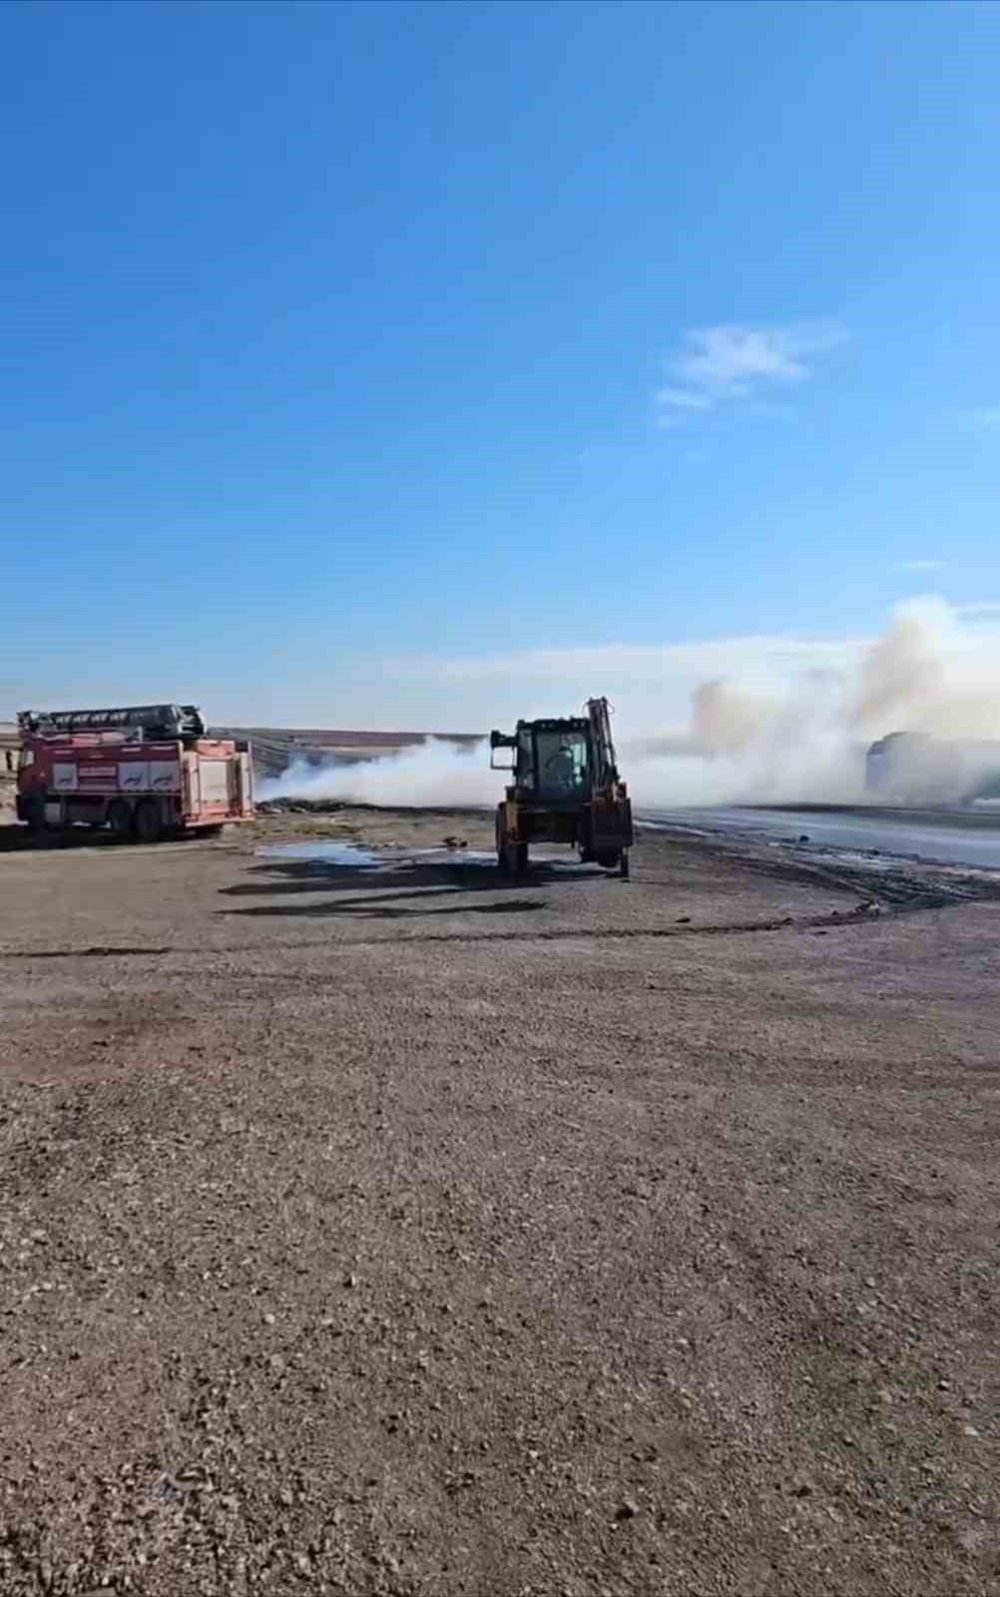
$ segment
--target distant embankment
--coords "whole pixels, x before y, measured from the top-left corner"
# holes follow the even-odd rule
[[[211,735],[249,740],[252,746],[255,775],[259,779],[277,777],[296,761],[303,760],[316,764],[333,759],[345,762],[357,762],[392,755],[405,748],[421,744],[429,737],[439,738],[456,748],[470,747],[481,740],[481,734],[453,734],[410,732],[383,732],[356,730],[212,726]]]

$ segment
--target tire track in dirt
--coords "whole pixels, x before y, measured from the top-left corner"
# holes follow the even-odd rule
[[[825,929],[879,920],[881,913],[878,905],[870,904],[851,911],[837,911],[806,917],[785,916],[754,922],[662,927],[584,928],[488,932],[446,932],[411,935],[399,939],[396,946],[424,946],[430,944],[509,943],[574,941],[661,940],[711,936],[752,935],[793,929],[802,930]],[[30,950],[0,951],[0,960],[19,961],[100,958],[157,958],[172,955],[197,955],[261,952],[259,943],[224,944],[210,949],[187,946],[99,946]],[[324,938],[285,943],[285,949],[325,949],[339,953],[353,949],[384,946],[390,938],[358,937],[332,944]]]

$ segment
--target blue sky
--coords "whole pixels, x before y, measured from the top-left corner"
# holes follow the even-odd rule
[[[476,726],[515,710],[518,653],[595,650],[594,663],[680,646],[696,679],[699,644],[751,637],[819,640],[820,652],[878,631],[894,602],[933,590],[958,607],[1000,599],[996,532],[1000,485],[999,7],[973,4],[405,4],[100,4],[0,7],[0,113],[4,150],[2,515],[6,573],[0,714],[30,703],[194,695],[217,717],[334,724]]]

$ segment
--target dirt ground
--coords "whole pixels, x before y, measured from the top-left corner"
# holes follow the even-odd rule
[[[478,857],[490,824],[471,817],[350,813],[325,821],[290,814],[216,843],[9,849],[0,857],[0,1593],[202,1594],[595,1597],[605,1594],[943,1597],[1000,1590],[997,1377],[999,904],[867,893],[854,882],[648,835],[635,851],[632,882],[547,862],[510,884]],[[376,869],[311,857],[317,835],[375,843]],[[451,835],[470,848],[426,854]]]

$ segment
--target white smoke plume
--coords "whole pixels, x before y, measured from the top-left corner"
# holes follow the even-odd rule
[[[1000,739],[1000,635],[982,624],[990,615],[968,616],[933,598],[901,606],[880,638],[856,649],[845,648],[842,664],[832,665],[826,652],[820,667],[799,649],[800,668],[768,694],[722,678],[701,682],[692,695],[689,725],[681,729],[637,728],[627,682],[589,681],[578,694],[609,692],[629,733],[619,737],[620,765],[640,808],[745,803],[857,802],[865,796],[865,754],[872,740],[897,729],[966,741]],[[487,743],[464,751],[438,740],[358,764],[296,765],[262,788],[260,798],[283,796],[395,805],[492,806],[501,797],[506,777],[490,770]],[[572,703],[549,713],[577,713]]]
[[[397,753],[357,762],[328,761],[318,766],[302,759],[295,762],[280,776],[258,785],[257,798],[262,802],[284,797],[311,800],[331,800],[387,806],[428,807],[440,806],[473,807],[494,805],[503,792],[497,788],[504,778],[489,769],[489,741],[460,749],[445,741],[428,738],[424,743],[407,747]]]

